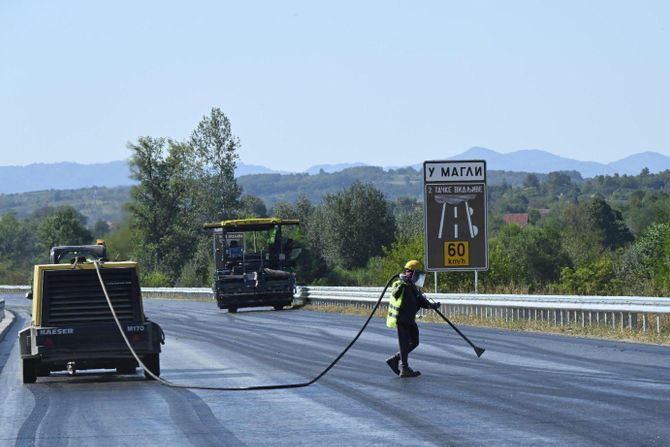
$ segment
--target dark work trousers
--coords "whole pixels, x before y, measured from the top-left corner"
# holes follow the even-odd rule
[[[394,356],[400,358],[401,362],[404,367],[408,367],[408,354],[412,351],[419,345],[419,331],[416,322],[406,323],[398,322],[397,327],[399,346],[399,352]]]

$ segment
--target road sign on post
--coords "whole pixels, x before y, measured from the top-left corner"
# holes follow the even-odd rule
[[[479,271],[488,270],[486,161],[481,160],[468,161],[424,161],[424,185],[425,247],[427,271]]]

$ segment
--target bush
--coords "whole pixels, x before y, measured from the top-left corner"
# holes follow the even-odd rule
[[[171,283],[170,279],[168,275],[164,273],[159,271],[154,270],[141,275],[141,287],[170,287]]]
[[[582,295],[621,295],[623,287],[623,281],[617,277],[612,260],[608,257],[604,257],[587,266],[574,268],[566,267],[561,270],[561,275],[559,288],[563,293]]]
[[[670,225],[666,223],[654,223],[646,228],[636,241],[621,253],[618,272],[625,285],[626,294],[658,294],[662,292],[663,277],[663,263],[665,251],[665,239],[670,233]]]
[[[487,288],[494,289],[502,287],[516,289],[527,287],[529,292],[544,289],[551,283],[558,281],[562,267],[570,265],[570,261],[562,247],[560,234],[550,227],[529,227],[521,228],[515,225],[509,225],[502,228],[499,234],[490,244],[490,270],[482,276]]]

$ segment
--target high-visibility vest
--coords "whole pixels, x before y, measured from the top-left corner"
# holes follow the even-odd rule
[[[391,293],[386,321],[387,327],[392,328],[397,328],[397,320],[400,309],[404,295],[404,291],[407,284],[401,280],[397,280],[392,286]]]

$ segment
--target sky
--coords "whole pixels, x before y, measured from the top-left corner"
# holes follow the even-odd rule
[[[35,1],[4,0],[0,1],[0,166],[72,161],[86,164],[126,159],[131,155],[126,145],[144,135],[186,140],[201,118],[217,106],[227,115],[241,143],[240,162],[296,172],[317,164],[361,162],[380,166],[407,165],[454,156],[476,145],[502,152],[536,148],[574,159],[608,163],[645,150],[670,155],[670,2],[664,1],[393,1],[248,1]]]

